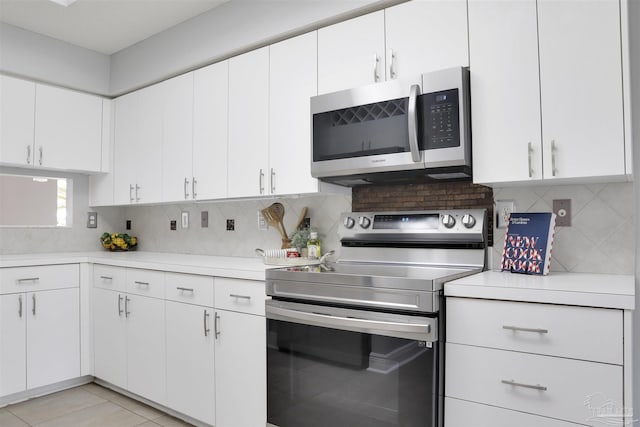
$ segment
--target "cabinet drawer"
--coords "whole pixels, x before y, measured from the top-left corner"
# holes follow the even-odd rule
[[[93,283],[94,287],[123,292],[125,291],[126,275],[126,269],[122,267],[118,267],[95,264],[93,270]]]
[[[213,307],[214,301],[214,281],[213,277],[196,275],[173,273],[165,273],[166,291],[166,299],[174,301],[183,302],[211,307]]]
[[[215,278],[215,307],[217,308],[253,314],[261,315],[265,315],[265,305],[264,301],[266,300],[265,285],[263,281],[255,281],[238,279],[220,278]]]
[[[612,407],[622,408],[623,378],[622,366],[576,360],[455,344],[446,344],[446,363],[445,384],[446,396],[559,419],[578,423],[598,425],[602,420],[590,419],[597,408],[608,401]]]
[[[58,265],[0,268],[0,293],[14,293],[66,288],[79,287],[79,264],[63,264]]]
[[[617,364],[623,364],[623,321],[622,310],[558,305],[459,298],[447,298],[446,324],[447,341],[456,343],[550,355]]]
[[[165,273],[160,271],[128,268],[126,270],[126,292],[139,295],[147,296],[164,299],[165,293]]]
[[[445,427],[464,427],[475,426],[508,427],[538,427],[542,426],[549,427],[576,427],[582,425],[534,415],[516,411],[450,398],[446,398],[444,406],[445,410]]]

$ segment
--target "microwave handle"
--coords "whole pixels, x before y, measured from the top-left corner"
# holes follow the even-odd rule
[[[417,98],[420,93],[420,85],[415,84],[410,87],[410,94],[408,104],[408,128],[409,144],[413,161],[417,163],[421,161],[421,157],[418,146],[417,112]]]

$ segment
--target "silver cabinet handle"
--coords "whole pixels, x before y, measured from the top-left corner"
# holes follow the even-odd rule
[[[532,156],[533,152],[532,142],[528,142],[528,169],[529,177],[532,178],[533,176],[532,160]]]
[[[184,182],[184,196],[185,200],[187,200],[189,196],[188,190],[189,182],[188,178],[185,177]]]
[[[131,203],[134,202],[134,198],[133,193],[134,187],[131,183],[130,185],[130,201]]]
[[[379,59],[378,55],[374,53],[374,63],[373,72],[374,82],[378,82],[380,77],[379,76],[378,69]]]
[[[503,325],[502,328],[506,330],[510,330],[516,332],[520,331],[521,332],[529,332],[536,333],[545,334],[549,332],[547,329],[533,328],[528,328],[515,326],[507,325]]]
[[[105,280],[109,280],[109,281],[113,280],[113,278],[109,276],[100,276],[101,279]]]
[[[207,337],[210,330],[208,327],[208,323],[207,320],[210,315],[206,309],[204,311],[203,321],[204,325],[204,336]]]
[[[259,173],[259,190],[260,194],[263,194],[264,192],[264,173],[262,168],[260,168]]]
[[[149,282],[135,281],[134,280],[134,284],[136,284],[140,286],[144,286],[148,287],[150,284]]]
[[[556,155],[557,147],[554,139],[551,142],[551,146],[552,166],[552,176],[556,177],[557,172],[556,163]]]
[[[276,174],[274,168],[271,168],[270,173],[270,179],[271,193],[274,194],[275,194],[275,176]]]
[[[140,186],[136,185],[138,184],[136,182],[135,189],[135,198],[137,203],[140,199],[139,194]]]
[[[20,284],[26,282],[32,282],[34,283],[39,281],[41,279],[38,277],[30,277],[32,278],[27,278],[17,279],[17,283]]]
[[[27,145],[27,164],[31,164],[31,146],[29,145]]]
[[[36,293],[32,294],[32,313],[34,317],[36,314]]]
[[[217,312],[216,312],[214,316],[214,331],[215,339],[217,339],[220,335],[221,334],[220,329],[220,317]]]
[[[394,68],[395,63],[396,53],[391,49],[389,50],[390,64],[389,69],[391,78],[394,79],[397,77],[397,73],[395,67]]]
[[[175,288],[180,291],[191,292],[192,292],[193,294],[194,290],[193,288],[189,288],[183,287],[178,286],[178,287]]]
[[[118,294],[118,316],[121,317],[123,313],[123,311],[121,307],[121,303],[123,299],[122,295],[120,294]]]
[[[535,385],[527,384],[516,382],[513,380],[501,380],[501,383],[513,386],[527,388],[543,391],[547,391],[547,387],[537,384]]]
[[[420,86],[415,84],[411,86],[409,99],[408,112],[408,127],[409,143],[413,162],[417,163],[421,161],[421,158],[419,150],[417,136],[418,138],[417,119],[417,98],[420,93]]]
[[[245,295],[233,294],[229,294],[230,297],[234,298],[250,300],[251,298],[251,296]]]
[[[195,199],[196,199],[197,194],[196,189],[197,179],[196,181],[195,177],[192,177],[192,198]]]
[[[124,313],[125,311],[125,317],[128,318],[130,314],[128,304],[130,300],[131,299],[127,296],[125,296],[125,308]]]
[[[41,145],[39,148],[39,165],[42,166],[43,162],[43,148]]]
[[[19,308],[18,313],[20,318],[22,318],[23,312],[23,306],[22,295],[19,295],[18,301],[19,303]]]

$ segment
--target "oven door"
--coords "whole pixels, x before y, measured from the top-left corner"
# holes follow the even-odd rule
[[[269,300],[266,307],[267,323],[267,425],[278,427],[333,426],[355,427],[438,426],[439,400],[439,351],[437,318],[384,313],[273,300]]]

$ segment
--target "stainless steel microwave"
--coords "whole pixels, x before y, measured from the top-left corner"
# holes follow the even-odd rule
[[[426,73],[414,81],[395,80],[317,96],[311,98],[312,145],[311,150],[311,172],[314,177],[340,185],[351,186],[379,182],[395,182],[411,180],[438,180],[469,179],[471,174],[469,69],[464,66]]]

